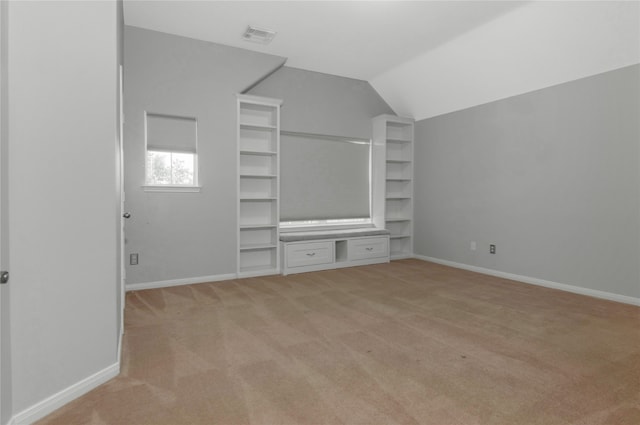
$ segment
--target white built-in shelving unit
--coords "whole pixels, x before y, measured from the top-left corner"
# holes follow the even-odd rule
[[[259,276],[279,273],[280,256],[279,239],[279,168],[280,112],[281,100],[245,95],[238,95],[238,129],[237,134],[238,156],[238,231],[237,235],[238,247],[237,272],[239,277]]]
[[[390,254],[392,260],[411,257],[413,253],[413,151],[414,137],[414,120],[390,115],[382,115],[375,118],[373,122],[374,148],[374,166],[384,167],[384,173],[377,173],[377,179],[374,175],[374,189],[377,193],[374,197],[374,222],[377,227],[383,227],[390,231]],[[375,190],[376,182],[379,188],[384,190]]]

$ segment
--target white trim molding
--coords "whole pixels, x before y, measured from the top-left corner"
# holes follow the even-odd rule
[[[125,286],[125,290],[127,291],[151,289],[194,284],[237,279],[237,273],[232,273],[230,274],[225,274],[188,278],[159,281],[127,284]]]
[[[161,185],[144,185],[142,187],[145,192],[173,192],[177,193],[181,192],[186,193],[197,193],[201,191],[201,186],[183,186]]]
[[[272,268],[274,269],[269,269],[254,271],[249,271],[239,272],[236,277],[239,279],[256,277],[269,276],[277,275],[281,274],[280,268]]]
[[[122,353],[123,346],[124,328],[124,323],[121,323],[121,330],[119,333],[117,351],[117,363],[121,365]]]
[[[120,363],[114,363],[114,364],[80,381],[36,404],[13,416],[9,423],[15,425],[26,425],[31,424],[44,417],[57,409],[83,395],[120,374]]]
[[[414,258],[435,263],[475,272],[530,284],[564,291],[622,303],[640,306],[640,298],[623,295],[566,284],[515,274],[500,271],[441,259],[419,255],[414,255]]]

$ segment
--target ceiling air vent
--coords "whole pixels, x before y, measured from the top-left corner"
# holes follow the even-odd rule
[[[243,35],[244,40],[262,44],[268,44],[272,41],[276,34],[276,32],[271,30],[258,28],[249,25]]]

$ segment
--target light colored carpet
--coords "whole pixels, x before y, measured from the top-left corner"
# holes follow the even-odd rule
[[[121,375],[45,418],[39,424],[432,424],[437,425],[460,424],[577,424],[640,425],[640,308],[514,282],[416,260],[404,260],[387,264],[286,276],[264,277],[127,293],[123,362]]]

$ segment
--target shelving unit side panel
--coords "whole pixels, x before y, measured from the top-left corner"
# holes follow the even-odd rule
[[[385,200],[387,172],[386,159],[386,122],[379,117],[373,119],[372,171],[372,215],[374,226],[380,228],[384,228],[385,224]]]

